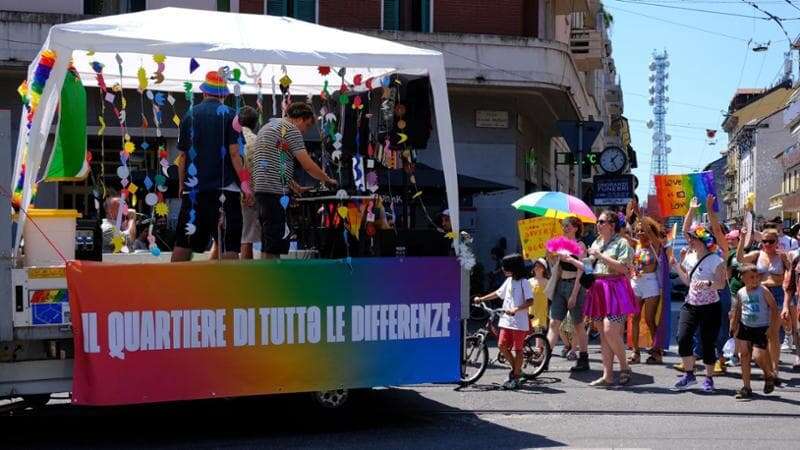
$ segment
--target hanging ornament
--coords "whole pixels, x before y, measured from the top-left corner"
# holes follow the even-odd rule
[[[319,74],[323,76],[330,74],[331,70],[332,69],[328,66],[319,66],[318,69]]]

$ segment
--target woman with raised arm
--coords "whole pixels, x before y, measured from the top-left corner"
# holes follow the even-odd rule
[[[722,257],[717,254],[717,242],[714,234],[703,224],[691,224],[698,206],[697,198],[693,198],[687,212],[683,227],[690,249],[680,265],[672,256],[670,262],[689,289],[679,315],[678,336],[679,355],[682,359],[681,367],[685,373],[674,386],[674,390],[685,390],[697,383],[694,372],[695,358],[693,352],[693,337],[699,327],[703,360],[706,365],[706,378],[703,384],[703,391],[710,393],[714,391],[713,366],[716,361],[715,343],[721,326],[722,312],[718,291],[726,286],[726,268]],[[709,208],[709,216],[714,218],[713,209]]]

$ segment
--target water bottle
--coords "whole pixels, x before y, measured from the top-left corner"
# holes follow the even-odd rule
[[[584,273],[588,274],[592,274],[594,269],[592,264],[590,263],[589,258],[583,259],[583,263]]]

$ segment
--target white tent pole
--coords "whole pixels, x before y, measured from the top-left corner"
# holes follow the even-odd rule
[[[41,166],[42,158],[56,110],[58,106],[60,93],[72,53],[72,49],[56,43],[49,35],[42,50],[49,48],[56,52],[56,60],[42,94],[40,102],[31,127],[26,164],[26,174],[23,187],[23,196],[21,208],[27,211],[32,199],[32,187]],[[14,243],[14,254],[19,254],[19,247],[26,218],[26,214],[19,214],[17,221],[17,232]],[[23,121],[21,127],[25,126]]]
[[[460,234],[459,209],[459,195],[453,135],[450,110],[445,71],[441,57],[429,70],[429,74],[434,103],[437,132],[444,176],[448,206],[454,237],[454,246],[457,253]]]

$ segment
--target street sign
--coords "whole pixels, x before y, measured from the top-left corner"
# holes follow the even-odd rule
[[[625,175],[598,175],[594,177],[593,196],[593,202],[594,206],[610,206],[625,205],[633,198],[634,188],[633,175],[627,174]]]
[[[570,149],[573,153],[588,153],[599,134],[604,126],[603,122],[597,121],[582,121],[560,120],[555,123]]]

